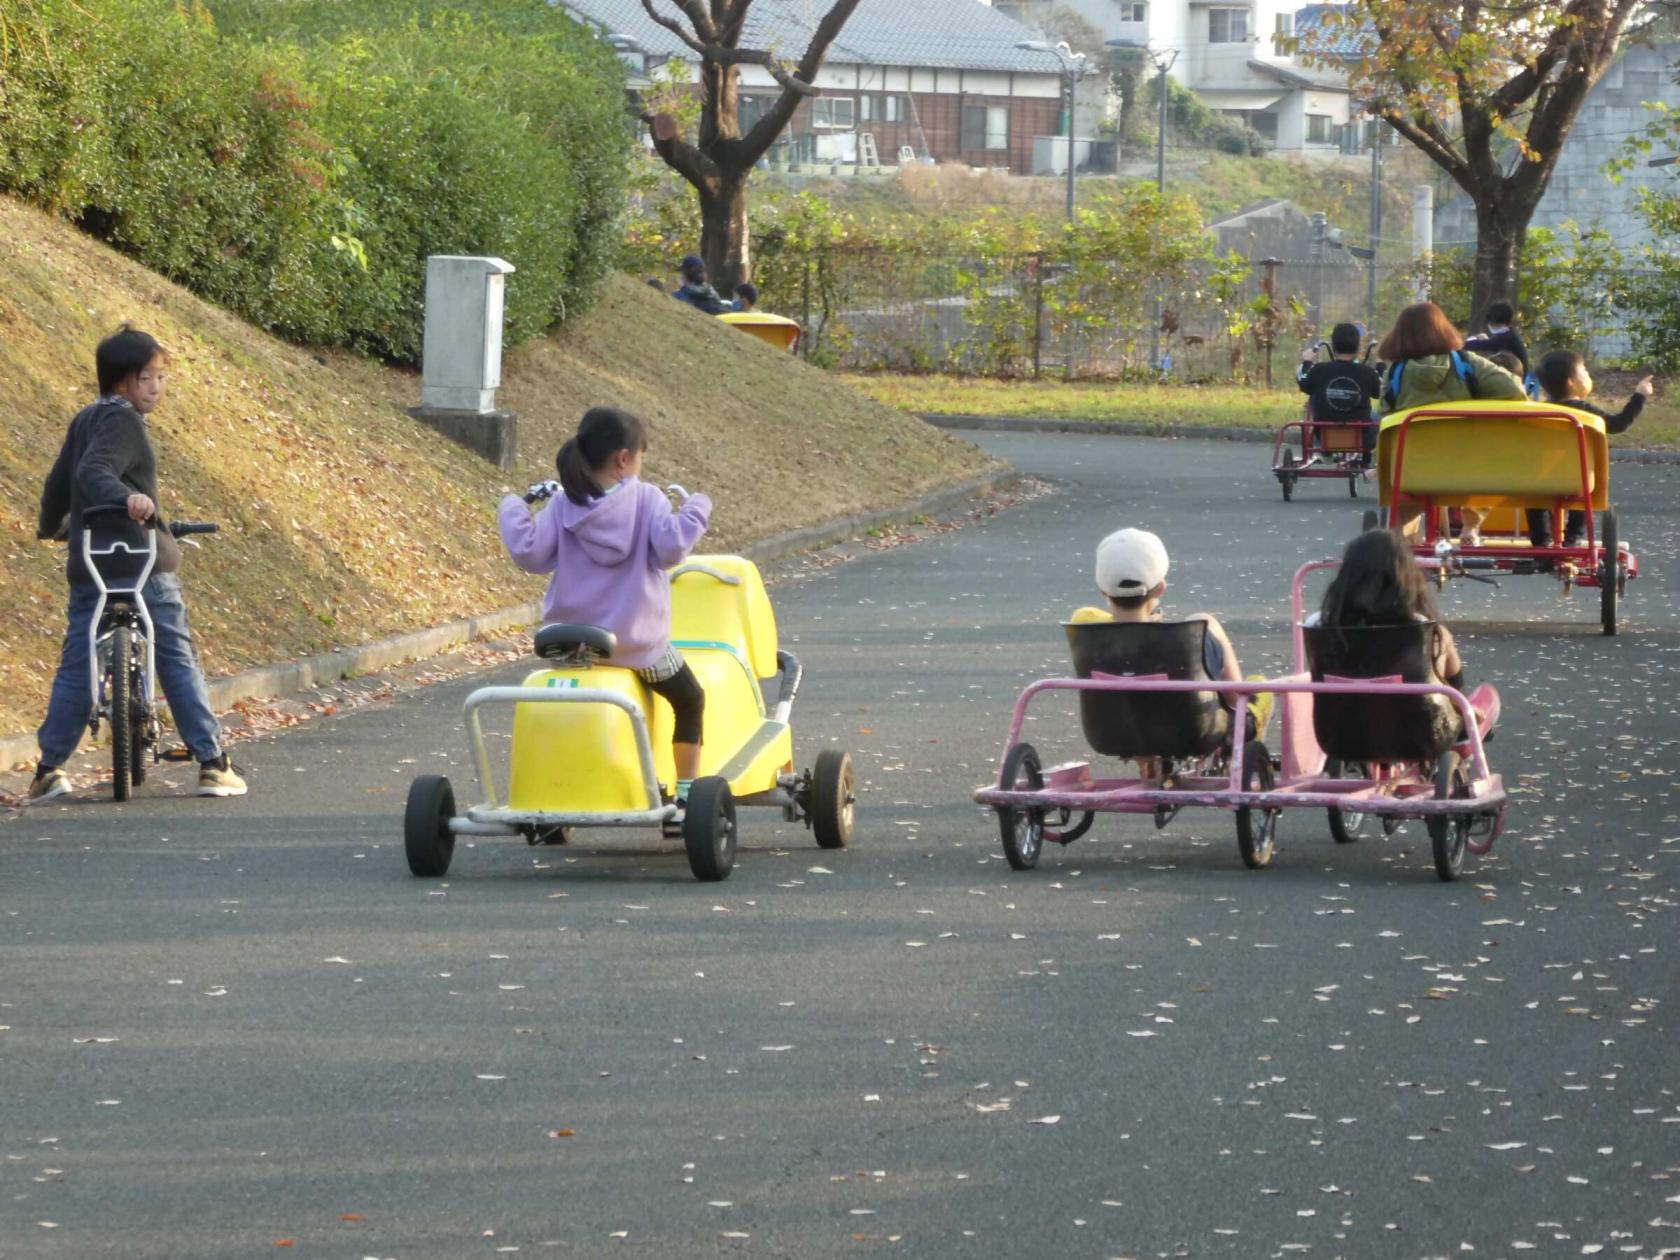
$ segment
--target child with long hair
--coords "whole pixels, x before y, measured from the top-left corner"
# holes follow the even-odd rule
[[[707,530],[712,504],[705,494],[690,494],[675,510],[664,491],[639,479],[648,442],[646,425],[634,415],[612,407],[593,407],[584,414],[575,435],[561,446],[556,460],[561,492],[533,517],[526,505],[540,495],[506,495],[499,508],[501,535],[513,561],[528,572],[552,575],[543,608],[545,621],[589,624],[610,630],[618,639],[613,663],[633,669],[649,687],[671,704],[675,718],[673,745],[678,805],[685,805],[689,788],[699,769],[705,691],[670,639],[671,613],[669,568],[681,562]]]
[[[1326,592],[1320,610],[1307,623],[1331,627],[1395,626],[1413,622],[1438,622],[1431,659],[1437,676],[1449,685],[1462,691],[1463,665],[1450,631],[1439,623],[1427,580],[1402,535],[1392,530],[1368,530],[1358,535],[1346,547],[1337,573]]]

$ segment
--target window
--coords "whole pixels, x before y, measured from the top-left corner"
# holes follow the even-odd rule
[[[817,97],[813,102],[812,125],[817,128],[840,129],[850,129],[854,126],[855,116],[855,100],[850,97],[825,97]]]
[[[1208,43],[1213,44],[1246,43],[1249,38],[1249,10],[1245,8],[1209,8],[1208,13],[1209,28]]]
[[[751,95],[743,95],[738,98],[738,113],[740,130],[744,135],[757,123],[767,110],[773,98]]]
[[[906,98],[898,95],[889,95],[884,98],[884,120],[888,122],[903,122],[907,115]]]
[[[859,119],[864,122],[874,121],[878,116],[877,98],[869,95],[864,95],[859,98]]]
[[[976,104],[964,104],[962,108],[960,145],[963,150],[1002,150],[1008,148],[1008,109],[1004,106],[992,106]]]
[[[1119,21],[1141,23],[1146,22],[1148,5],[1140,0],[1120,0],[1119,7]]]
[[[1276,54],[1281,56],[1287,54],[1287,43],[1294,35],[1295,14],[1286,12],[1280,12],[1275,15],[1275,27],[1273,37],[1273,47]]]
[[[1308,143],[1329,144],[1334,140],[1332,116],[1317,114],[1307,114],[1305,118],[1306,122],[1306,139]]]

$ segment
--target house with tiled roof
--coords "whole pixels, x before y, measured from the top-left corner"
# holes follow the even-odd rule
[[[1333,152],[1339,148],[1343,131],[1352,117],[1345,77],[1333,67],[1309,67],[1296,60],[1287,47],[1305,13],[1314,24],[1322,22],[1322,11],[1333,6],[1317,5],[1298,10],[1292,0],[1001,0],[1030,21],[1055,4],[1069,8],[1101,32],[1110,49],[1138,49],[1160,64],[1170,63],[1169,74],[1213,109],[1251,126],[1277,150]]]
[[[1045,137],[1064,136],[1065,80],[1057,54],[1016,47],[1039,37],[1035,31],[978,0],[862,0],[832,46],[815,82],[819,93],[802,101],[773,156],[807,162],[855,163],[871,145],[881,161],[957,161],[980,167],[1005,167],[1017,174],[1033,173],[1035,142],[1042,155]],[[679,57],[697,81],[698,57],[673,32],[651,19],[640,0],[550,0],[615,43],[636,79]],[[754,0],[740,46],[773,50],[792,63],[802,54],[826,7],[797,0]],[[738,69],[741,127],[749,128],[782,91],[766,69],[746,64]],[[671,0],[655,0],[662,12],[679,15]]]

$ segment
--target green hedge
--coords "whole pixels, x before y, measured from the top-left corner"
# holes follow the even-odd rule
[[[259,325],[300,340],[353,345],[405,362],[418,358],[427,254],[498,253],[519,269],[508,291],[509,340],[529,338],[587,302],[610,262],[623,200],[628,140],[620,63],[581,28],[534,0],[479,0],[472,13],[429,13],[396,0],[378,6],[379,24],[300,40],[275,28],[275,39],[230,14],[224,31],[205,9],[158,0],[107,0],[94,9],[73,0],[10,0],[0,11],[0,187],[70,217],[148,265]]]

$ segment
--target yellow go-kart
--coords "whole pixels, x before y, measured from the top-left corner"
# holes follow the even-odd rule
[[[536,632],[534,651],[548,662],[517,685],[476,689],[465,701],[464,712],[473,762],[485,802],[458,814],[452,787],[445,776],[420,775],[409,788],[404,829],[407,861],[414,876],[437,877],[448,871],[457,836],[523,836],[530,845],[569,843],[573,827],[649,827],[681,836],[695,877],[714,882],[730,875],[737,845],[737,805],[779,806],[788,821],[805,821],[821,848],[842,848],[850,841],[855,809],[854,773],[847,753],[825,748],[810,771],[795,772],[790,715],[802,674],[798,660],[778,646],[774,613],[756,564],[739,556],[695,556],[672,571],[672,638],[704,687],[706,700],[700,776],[693,780],[681,822],[670,796],[676,780],[671,754],[672,712],[631,670],[609,664],[615,644],[610,632],[594,626],[545,625]],[[481,709],[507,704],[514,706],[508,791],[500,798],[480,719]],[[778,699],[767,712],[764,685],[779,679]]]

